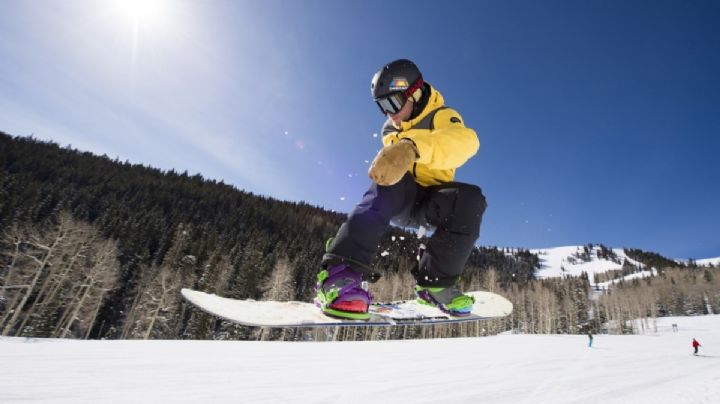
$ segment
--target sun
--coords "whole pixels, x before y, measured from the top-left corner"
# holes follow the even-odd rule
[[[115,0],[115,8],[125,17],[129,19],[136,24],[146,26],[154,26],[163,25],[167,18],[170,0]]]
[[[133,78],[141,65],[142,59],[149,58],[157,59],[159,53],[175,43],[181,33],[179,19],[182,15],[182,9],[185,2],[178,0],[104,0],[106,7],[103,12],[109,24],[127,39],[130,46],[130,63],[131,73]]]

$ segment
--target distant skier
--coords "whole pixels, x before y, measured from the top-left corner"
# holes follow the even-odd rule
[[[589,339],[588,346],[590,348],[592,347],[593,341],[593,336],[591,332],[587,332],[589,333],[587,334]]]
[[[401,59],[385,65],[374,76],[371,83],[371,92],[374,100],[387,119],[382,130],[383,147],[372,162],[368,173],[372,181],[370,188],[327,246],[318,278],[316,302],[325,314],[349,319],[367,319],[369,306],[372,300],[367,281],[376,280],[378,276],[370,266],[381,239],[392,221],[403,226],[436,228],[424,253],[412,273],[416,280],[415,292],[420,302],[433,305],[454,316],[470,315],[475,299],[459,291],[457,283],[477,239],[486,201],[480,187],[453,181],[456,169],[466,163],[479,150],[479,141],[475,131],[467,127],[459,113],[445,105],[443,96],[423,78],[417,66],[409,60]]]
[[[694,337],[692,341],[692,346],[694,349],[694,355],[697,355],[698,353],[699,347],[702,346]]]

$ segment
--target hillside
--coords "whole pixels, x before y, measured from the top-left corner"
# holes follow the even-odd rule
[[[611,284],[621,280],[629,280],[657,275],[657,271],[670,267],[709,267],[720,266],[720,258],[715,258],[695,260],[691,263],[686,261],[667,259],[656,253],[636,253],[641,250],[627,250],[623,248],[609,248],[603,245],[594,245],[590,244],[582,246],[569,246],[541,249],[529,249],[530,252],[537,255],[539,259],[539,265],[535,274],[538,279],[543,279],[570,276],[579,276],[586,274],[592,285],[599,289],[607,289]],[[666,264],[662,264],[664,260]]]
[[[312,300],[323,242],[335,233],[344,216],[299,202],[279,201],[249,193],[220,182],[204,180],[200,175],[162,171],[73,150],[55,144],[0,134],[0,320],[0,335],[39,337],[177,339],[257,339],[264,333],[217,320],[191,309],[179,296],[180,288],[189,287],[233,298]],[[477,247],[472,252],[461,281],[466,290],[484,289],[501,292],[517,303],[514,315],[487,328],[489,334],[519,327],[527,332],[575,333],[600,327],[600,318],[588,315],[594,309],[606,320],[626,321],[631,315],[646,316],[653,299],[647,297],[635,312],[615,310],[628,302],[594,302],[591,289],[603,290],[614,283],[662,271],[666,267],[696,268],[651,252],[591,245],[538,250]],[[386,275],[371,288],[378,299],[413,298],[411,271],[418,246],[428,239],[392,227],[380,245],[374,265]],[[650,312],[681,314],[711,312],[719,307],[718,297],[705,292],[715,284],[713,272],[697,274],[690,272],[673,276],[682,282],[682,299],[674,298],[680,285],[669,287]],[[388,333],[397,339],[468,335],[469,328],[397,329]],[[377,331],[340,333],[340,339],[376,339]],[[298,339],[295,333],[273,332],[271,339]],[[626,332],[629,328],[621,325],[614,332]]]
[[[531,249],[530,251],[538,255],[540,259],[540,266],[536,274],[538,278],[545,278],[567,276],[579,276],[585,272],[592,281],[595,274],[616,270],[621,270],[626,263],[641,269],[645,265],[626,256],[624,249],[618,248],[609,249],[602,246],[567,246],[545,249]]]
[[[695,263],[699,266],[711,266],[720,267],[720,257],[715,257],[717,258],[712,258],[702,259],[696,260]]]
[[[280,201],[243,191],[222,182],[205,180],[202,176],[155,169],[98,156],[30,138],[14,137],[0,132],[0,283],[0,332],[5,335],[42,336],[67,336],[88,338],[211,338],[229,333],[242,340],[253,332],[221,323],[190,311],[179,297],[180,288],[189,287],[237,298],[274,298],[311,300],[325,241],[337,231],[345,216],[300,202]],[[381,287],[388,294],[400,288],[405,295],[412,291],[408,277],[419,244],[428,240],[393,227],[382,241],[374,265],[387,274]],[[533,279],[536,257],[523,251],[510,258],[495,248],[477,247],[472,253],[463,279],[478,283],[486,270],[493,267],[502,285]],[[268,282],[281,276],[283,282]]]

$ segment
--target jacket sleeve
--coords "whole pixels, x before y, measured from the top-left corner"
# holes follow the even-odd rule
[[[400,135],[404,138],[408,138],[414,142],[418,150],[420,156],[416,163],[425,165],[432,169],[452,169],[460,167],[468,160],[477,153],[480,145],[476,132],[472,129],[465,127],[462,118],[458,112],[450,108],[446,108],[437,112],[433,120],[435,130],[430,131],[410,129]]]

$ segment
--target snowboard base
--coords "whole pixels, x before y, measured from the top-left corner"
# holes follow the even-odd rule
[[[313,303],[293,301],[258,301],[250,299],[242,300],[221,297],[216,295],[185,288],[181,292],[185,299],[200,309],[210,314],[242,325],[283,328],[290,327],[362,326],[426,325],[456,323],[500,318],[509,315],[514,307],[511,302],[502,296],[489,292],[482,291],[466,292],[476,299],[471,315],[463,317],[453,317],[432,306],[421,304],[414,300],[373,303],[369,310],[371,317],[367,320],[355,320],[335,318],[327,316]]]

